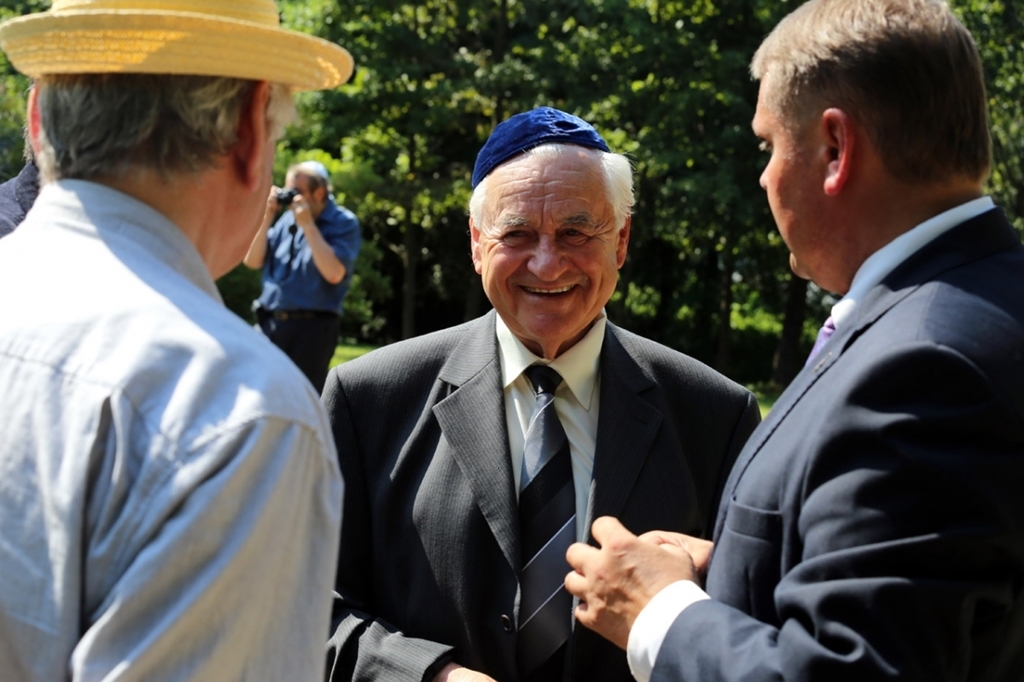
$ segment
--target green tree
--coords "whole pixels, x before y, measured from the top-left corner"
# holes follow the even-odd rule
[[[1017,229],[1024,235],[1024,5],[1014,0],[952,0],[951,4],[960,14],[965,24],[973,33],[982,55],[988,93],[993,147],[993,166],[988,189],[1000,205],[1004,207]]]
[[[757,182],[764,160],[749,129],[758,90],[746,69],[755,48],[780,18],[800,4],[796,0],[426,0],[284,0],[279,3],[286,26],[339,42],[353,53],[357,70],[352,83],[330,92],[308,93],[300,98],[301,121],[280,144],[276,178],[293,159],[317,158],[330,168],[339,201],[355,211],[363,225],[364,245],[346,307],[345,336],[378,344],[454,324],[483,312],[487,303],[470,260],[466,210],[471,170],[477,152],[494,126],[512,114],[541,105],[556,106],[593,121],[615,150],[628,154],[635,165],[637,195],[630,252],[609,311],[616,322],[708,362],[739,380],[787,382],[798,369],[832,297],[790,274],[787,255]],[[994,161],[989,190],[1024,233],[1024,21],[1020,4],[1009,0],[950,0],[975,36],[982,52],[990,98]],[[20,138],[27,81],[0,60],[0,178],[20,168]],[[238,270],[220,283],[232,308],[244,316],[258,288],[258,273]],[[39,0],[0,3],[3,17],[41,8]]]
[[[0,183],[17,174],[24,164],[24,152],[23,135],[25,119],[26,95],[29,85],[29,79],[16,71],[1,51],[0,54]],[[0,0],[0,21],[45,9],[50,3],[37,0]]]

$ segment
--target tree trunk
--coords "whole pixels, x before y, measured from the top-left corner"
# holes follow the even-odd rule
[[[799,348],[803,327],[807,312],[807,281],[790,273],[790,279],[787,287],[786,304],[782,331],[773,360],[771,382],[781,387],[788,385],[802,368],[805,359],[801,354]]]
[[[407,219],[406,226],[403,237],[403,274],[402,331],[402,339],[407,339],[415,336],[415,313],[417,273],[420,251],[418,235],[419,226],[414,224],[411,219]]]
[[[733,301],[732,278],[735,262],[735,257],[729,244],[727,243],[721,253],[723,263],[719,281],[719,319],[716,343],[716,351],[715,368],[720,372],[728,376],[731,370],[732,360],[731,305]]]
[[[402,330],[402,339],[407,339],[415,336],[415,321],[418,265],[420,258],[420,236],[421,226],[415,221],[413,205],[406,206],[405,228],[403,238],[403,248],[404,252],[403,267]],[[410,137],[408,147],[410,176],[414,174],[417,166],[416,143],[415,135]]]

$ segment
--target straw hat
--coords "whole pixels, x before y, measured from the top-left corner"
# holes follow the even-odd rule
[[[349,79],[354,64],[349,53],[333,43],[308,35],[280,28],[278,12],[274,0],[54,0],[49,11],[12,19],[0,24],[0,46],[16,69],[32,77],[50,74],[108,73],[140,73],[220,76],[277,82],[302,90],[333,88]]]

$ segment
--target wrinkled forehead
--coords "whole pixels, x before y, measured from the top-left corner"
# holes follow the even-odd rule
[[[603,168],[599,159],[581,148],[550,156],[528,154],[517,157],[497,167],[487,179],[487,213],[494,219],[510,216],[521,216],[532,223],[550,220],[563,220],[570,215],[587,214],[600,221],[611,210]]]
[[[309,178],[302,173],[293,170],[286,173],[286,186],[298,189],[302,192],[307,192],[310,187]]]

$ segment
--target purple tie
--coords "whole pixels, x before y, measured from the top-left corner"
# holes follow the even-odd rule
[[[828,316],[818,333],[816,340],[805,364],[805,367],[809,365],[829,339],[836,329],[834,325],[832,316]]]

